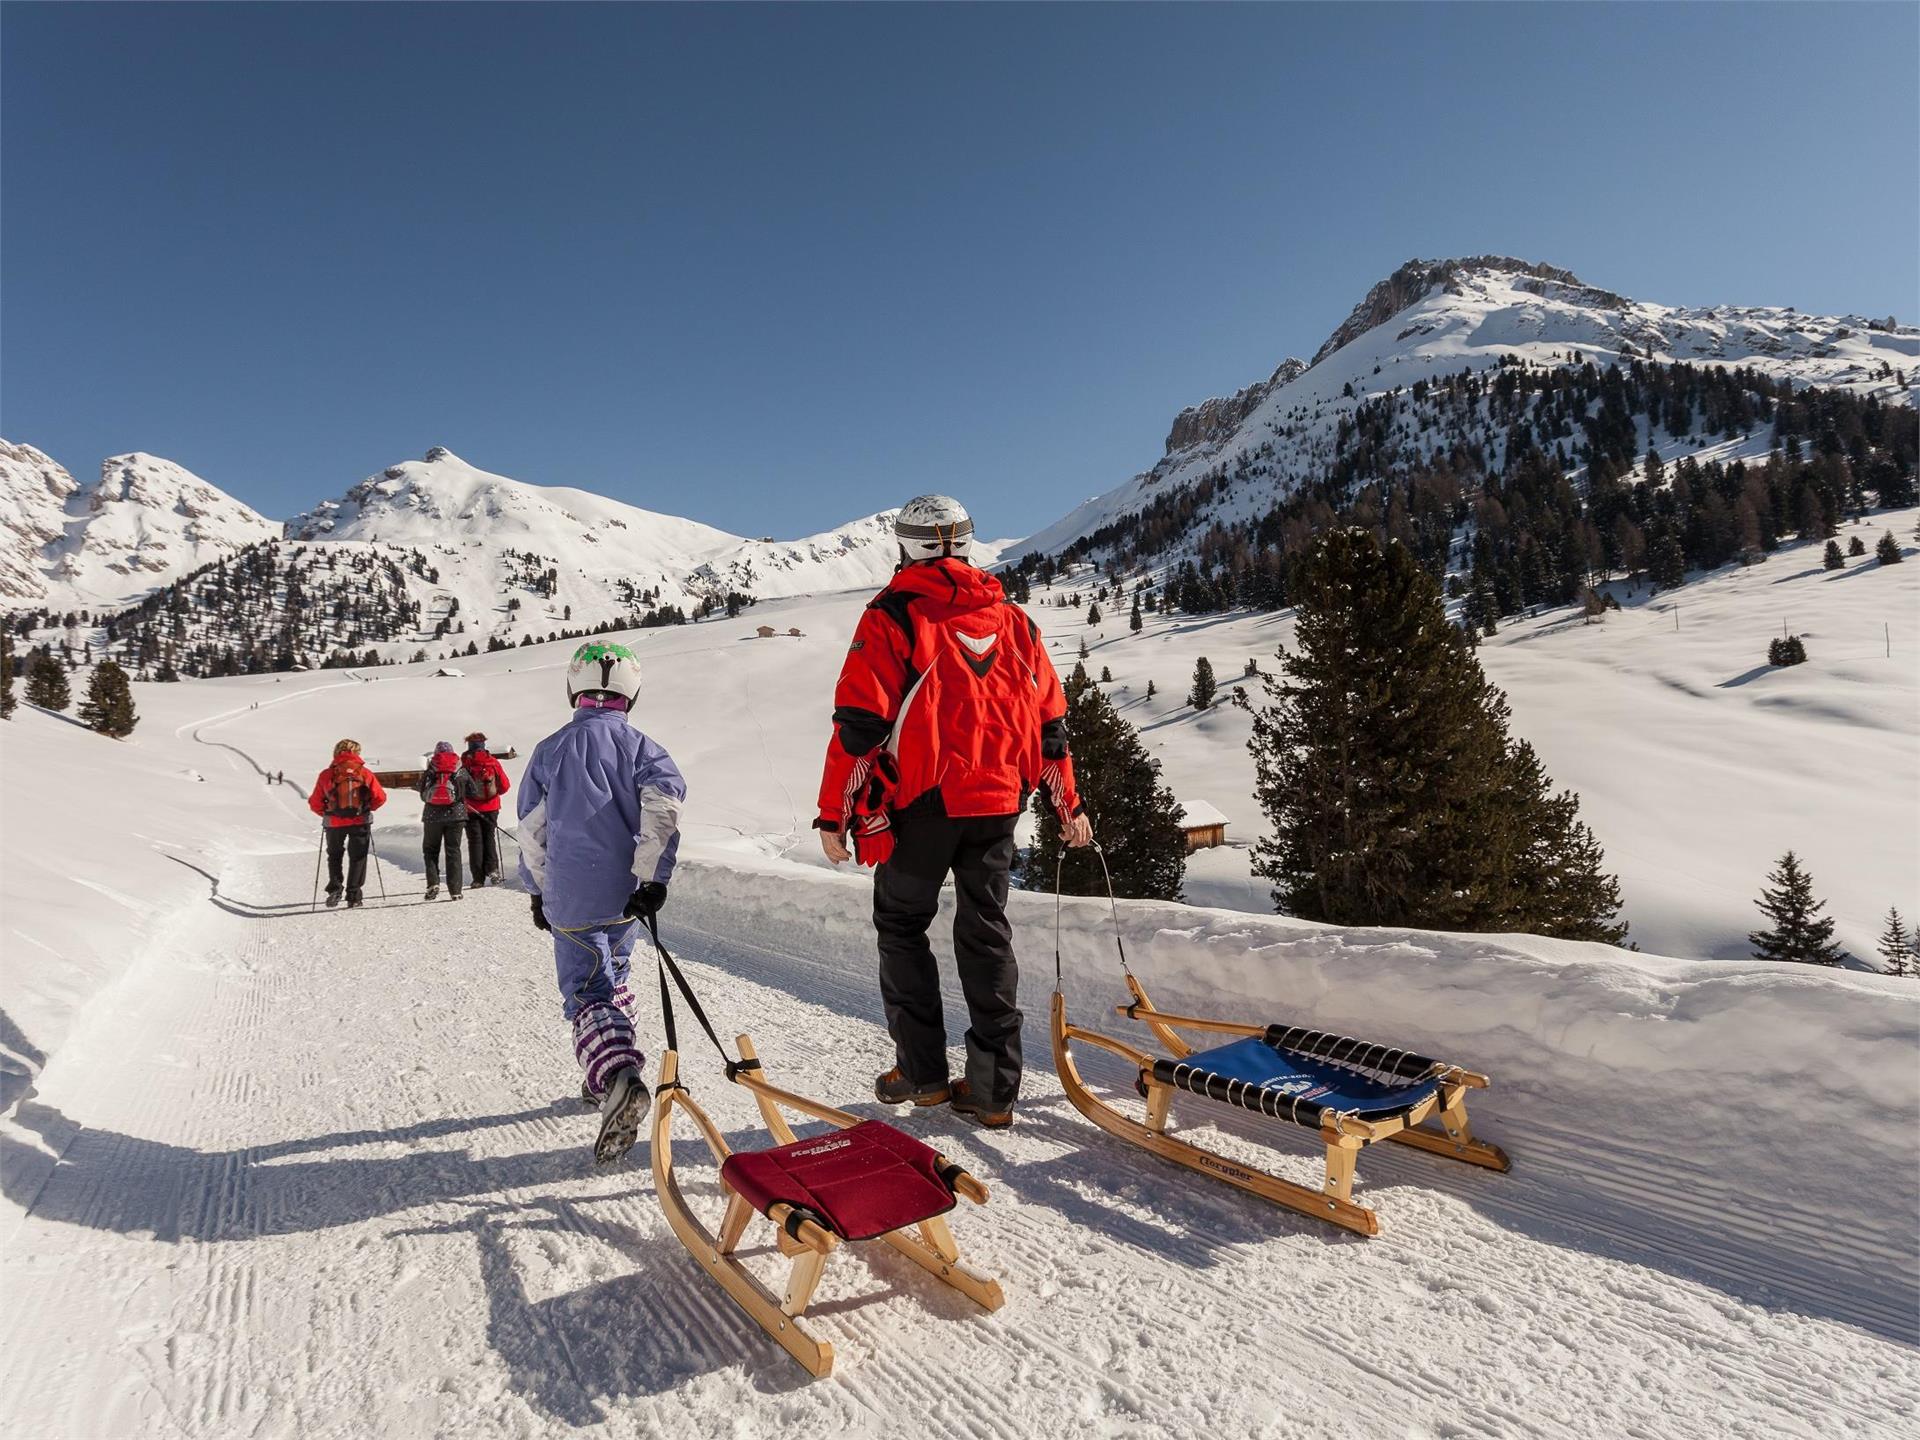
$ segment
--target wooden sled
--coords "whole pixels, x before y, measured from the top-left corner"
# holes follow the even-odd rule
[[[945,1216],[959,1196],[984,1205],[988,1189],[969,1173],[887,1123],[867,1120],[767,1084],[748,1035],[736,1039],[742,1060],[732,1079],[750,1089],[775,1144],[763,1150],[732,1152],[708,1116],[677,1079],[678,1054],[670,1048],[663,1057],[651,1132],[651,1159],[657,1195],[678,1238],[739,1306],[816,1378],[832,1372],[832,1344],[815,1337],[800,1323],[829,1257],[842,1242],[878,1239],[991,1312],[1005,1303],[999,1284],[964,1268]],[[727,1202],[717,1237],[695,1217],[675,1182],[670,1131],[676,1110],[688,1112],[715,1156]],[[778,1248],[791,1262],[783,1296],[774,1296],[734,1256],[756,1212],[774,1224]],[[803,1141],[796,1138],[780,1107],[838,1128]]]
[[[1298,1027],[1258,1026],[1157,1012],[1130,970],[1124,977],[1134,999],[1115,1013],[1146,1025],[1171,1058],[1160,1058],[1114,1038],[1068,1023],[1062,991],[1053,994],[1051,1020],[1054,1063],[1067,1096],[1082,1115],[1112,1135],[1281,1205],[1371,1237],[1379,1232],[1377,1213],[1353,1200],[1352,1189],[1358,1152],[1373,1141],[1389,1140],[1498,1171],[1508,1171],[1511,1162],[1500,1148],[1473,1138],[1466,1115],[1465,1094],[1488,1085],[1487,1077],[1410,1052]],[[1325,1180],[1318,1191],[1221,1157],[1166,1133],[1174,1092],[1183,1091],[1315,1130],[1325,1146]],[[1145,1123],[1131,1119],[1095,1096],[1081,1078],[1069,1048],[1075,1040],[1106,1049],[1139,1068],[1136,1086],[1146,1103]],[[1175,1029],[1196,1030],[1240,1038],[1198,1053]]]

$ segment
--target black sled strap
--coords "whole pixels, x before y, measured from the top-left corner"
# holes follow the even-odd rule
[[[688,981],[660,939],[656,919],[649,915],[645,921],[659,961],[658,965],[663,1022],[669,1050],[679,1051],[674,1011],[668,984],[669,974],[690,1008],[697,1021],[721,1057],[728,1080],[735,1080],[740,1072],[760,1069],[759,1060],[735,1060],[730,1057]]]

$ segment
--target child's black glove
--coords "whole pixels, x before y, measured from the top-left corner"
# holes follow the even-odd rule
[[[541,896],[534,894],[531,898],[531,912],[534,925],[541,931],[550,931],[551,927],[544,913],[543,901]]]
[[[664,905],[668,887],[662,882],[652,881],[642,885],[632,893],[623,912],[629,917],[643,920],[652,919]]]

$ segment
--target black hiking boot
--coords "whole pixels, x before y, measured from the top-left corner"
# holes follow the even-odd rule
[[[325,904],[327,908],[335,908],[341,903],[342,893],[336,890],[328,890],[325,895]]]
[[[1014,1118],[1012,1108],[998,1109],[987,1108],[973,1096],[967,1083],[964,1079],[953,1085],[950,1105],[955,1112],[969,1117],[984,1128],[997,1129],[1012,1127]]]
[[[440,887],[437,885],[431,885],[426,888],[425,897],[426,901],[432,901],[438,898]],[[454,897],[457,898],[457,891]]]
[[[458,889],[451,889],[449,899],[456,902],[462,898],[462,891]]]
[[[953,1092],[948,1081],[919,1084],[909,1081],[897,1066],[876,1078],[874,1092],[878,1100],[892,1104],[909,1103],[923,1107],[933,1106],[948,1102]]]
[[[651,1094],[639,1069],[628,1067],[617,1072],[609,1083],[607,1093],[600,1105],[601,1125],[594,1147],[594,1158],[596,1166],[605,1167],[616,1163],[634,1146],[651,1105]]]
[[[349,895],[346,901],[347,908],[361,908],[363,904],[363,897],[356,895]]]

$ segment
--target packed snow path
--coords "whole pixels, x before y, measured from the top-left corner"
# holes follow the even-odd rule
[[[1604,1115],[1554,1113],[1515,1088],[1482,1096],[1477,1120],[1517,1161],[1505,1177],[1406,1153],[1368,1153],[1360,1171],[1385,1233],[1366,1242],[1164,1165],[1097,1132],[1068,1107],[1047,1065],[1040,956],[1028,957],[1028,1095],[1014,1131],[988,1135],[942,1110],[899,1116],[860,1098],[886,1058],[866,955],[808,953],[804,926],[778,951],[665,918],[722,1029],[753,1031],[775,1079],[931,1137],[988,1181],[994,1201],[954,1217],[968,1256],[1006,1286],[1007,1308],[986,1316],[881,1247],[861,1246],[829,1270],[813,1312],[841,1358],[834,1378],[813,1384],[701,1274],[655,1206],[643,1146],[622,1169],[596,1175],[545,949],[511,890],[423,905],[415,857],[386,854],[387,902],[309,915],[312,850],[235,858],[173,950],[147,956],[46,1068],[6,1144],[0,1416],[14,1435],[914,1435],[1211,1434],[1236,1436],[1899,1435],[1920,1403],[1909,1277],[1867,1265],[1837,1284],[1822,1234],[1846,1222],[1719,1190],[1679,1149],[1659,1155],[1610,1138]],[[689,1080],[735,1142],[757,1143],[750,1098],[724,1084],[697,1034],[687,1036]],[[675,1151],[683,1186],[710,1218],[718,1203],[705,1147],[688,1138]]]

